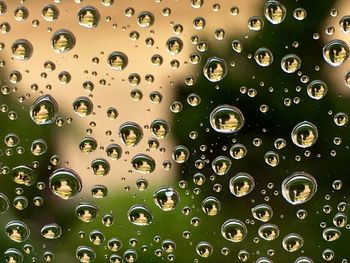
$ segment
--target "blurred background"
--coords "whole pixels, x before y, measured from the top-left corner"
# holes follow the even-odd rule
[[[0,102],[1,168],[0,253],[6,262],[21,262],[16,258],[23,258],[23,262],[78,262],[77,255],[81,262],[123,262],[169,262],[271,262],[349,262],[346,244],[350,241],[348,223],[349,181],[346,164],[349,154],[349,130],[347,123],[350,78],[348,74],[349,4],[346,0],[321,2],[315,1],[270,1],[150,0],[144,1],[128,0],[22,1],[0,1],[0,45],[1,87]],[[294,206],[282,196],[281,185],[284,178],[298,171],[310,173],[317,181],[317,190],[311,200]],[[245,120],[240,130],[234,133],[220,133],[212,128],[210,114],[217,107],[225,104],[235,106],[240,110]],[[56,188],[50,179],[60,167],[70,169],[79,176],[82,189],[67,201],[52,193]],[[251,209],[260,204],[267,204],[273,209],[273,217],[267,222],[276,226],[280,235],[269,242],[259,235],[259,228],[266,223],[255,219]],[[309,121],[318,128],[317,142],[307,149],[292,143],[291,131],[301,121]],[[230,179],[240,172],[249,173],[254,180],[255,188],[245,196],[237,197],[230,192]],[[242,242],[232,242],[224,238],[221,232],[222,225],[229,219],[237,219],[245,225],[247,233]],[[157,205],[153,197],[160,187],[172,188],[179,197],[175,204]],[[56,103],[47,103],[52,124],[40,125],[37,99],[49,94]],[[150,225],[141,226],[131,222],[130,207],[144,204]],[[15,242],[10,222],[24,222],[31,231],[28,239]],[[283,238],[292,233],[302,236],[304,246],[293,252],[288,252],[283,246]],[[288,74],[281,64],[284,57],[292,53],[300,58],[298,69]],[[326,62],[324,46],[336,39],[337,48],[344,47],[345,54],[338,52]],[[224,176],[213,168],[218,156],[224,156],[232,166]],[[41,228],[53,223],[60,227],[62,233],[58,239],[50,239]],[[17,177],[22,166],[37,176],[30,183]],[[209,71],[220,69],[211,59],[218,58],[222,69],[212,75],[223,79],[219,81],[206,77]],[[244,145],[242,159],[232,153],[231,146]],[[320,80],[326,92],[307,88],[316,80]],[[132,124],[136,137],[121,128]],[[102,198],[96,193],[98,189],[109,192]],[[258,53],[259,48],[267,48],[271,53]],[[129,142],[136,138],[141,141],[132,147]],[[184,157],[175,148],[182,144]],[[295,261],[300,257],[308,257],[310,261]],[[277,163],[266,157],[271,152]],[[91,212],[89,216],[83,217],[85,209]],[[114,148],[117,155],[107,154]],[[13,247],[20,253],[8,252]],[[131,162],[141,155],[140,162]],[[335,241],[326,241],[330,235]],[[337,223],[340,216],[344,224]],[[323,235],[325,229],[332,233]]]

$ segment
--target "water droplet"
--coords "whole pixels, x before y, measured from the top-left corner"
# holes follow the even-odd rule
[[[85,97],[79,97],[74,101],[73,106],[73,108],[76,114],[77,113],[79,116],[84,117],[85,117],[91,114],[93,110],[93,104],[91,100],[89,98]]]
[[[212,57],[210,58],[209,58],[204,66],[203,71],[204,75],[209,81],[213,82],[217,82],[222,80],[227,74],[227,64],[225,60],[217,57]]]
[[[238,197],[242,197],[248,194],[255,188],[255,184],[254,179],[252,176],[247,173],[243,172],[240,172],[230,179],[229,184],[230,191],[234,196]]]
[[[179,146],[175,146],[173,150],[172,155],[173,160],[177,162],[178,163],[185,163],[188,159],[190,154],[188,148],[182,145],[177,145]]]
[[[273,55],[271,51],[268,48],[262,47],[263,48],[259,48],[255,53],[254,57],[256,62],[259,66],[266,67],[272,64],[273,60]]]
[[[30,186],[37,182],[37,173],[31,168],[25,165],[21,165],[14,167],[12,170],[12,177],[15,183],[22,185]]]
[[[0,193],[0,214],[5,213],[9,208],[10,203],[7,196],[3,193]]]
[[[242,113],[237,107],[229,105],[224,104],[217,107],[211,112],[209,119],[210,119],[210,123],[213,129],[218,132],[223,133],[234,133],[240,130],[244,125],[245,121],[244,117]]]
[[[284,72],[289,73],[289,74],[294,73],[300,69],[301,65],[301,60],[297,55],[293,54],[289,54],[285,56],[284,56],[281,61],[281,67]]]
[[[196,246],[196,251],[198,255],[204,258],[208,258],[213,253],[213,249],[212,245],[209,242],[203,241]]]
[[[337,240],[341,235],[341,233],[339,229],[332,227],[331,227],[324,229],[324,230],[322,234],[323,239],[329,242]]]
[[[10,222],[5,226],[5,230],[8,237],[12,240],[16,242],[23,242],[27,240],[29,238],[30,234],[30,230],[28,226],[23,222],[15,220],[14,220]]]
[[[131,249],[129,249],[125,251],[123,255],[124,260],[128,263],[132,263],[137,261],[138,257],[138,255],[136,251]]]
[[[276,0],[268,0],[265,4],[264,9],[264,13],[266,18],[270,23],[275,24],[279,24],[283,22],[286,16],[286,8]]]
[[[251,211],[254,218],[263,222],[267,222],[271,219],[273,215],[273,211],[271,207],[268,205],[264,204],[260,204],[252,208]]]
[[[59,9],[54,5],[48,4],[50,5],[46,5],[42,10],[42,15],[45,20],[50,22],[58,19],[59,15]]]
[[[154,17],[152,13],[147,11],[144,11],[140,13],[137,18],[137,22],[139,26],[144,28],[152,26],[154,23]]]
[[[144,226],[148,225],[152,223],[153,217],[152,213],[150,209],[144,205],[135,205],[131,207],[128,212],[128,218],[130,222],[136,225],[140,226]]]
[[[7,5],[4,1],[0,1],[0,15],[2,15],[6,13],[7,9]]]
[[[221,233],[224,238],[229,241],[234,242],[234,243],[243,241],[247,234],[247,229],[244,223],[239,220],[235,219],[230,219],[223,223],[223,224],[221,228]]]
[[[38,139],[34,140],[31,146],[31,151],[33,155],[38,156],[39,156],[45,153],[46,152],[48,147],[45,141],[41,139]]]
[[[249,255],[250,256],[248,251],[244,250],[240,250],[238,253],[238,259],[243,262],[245,262],[249,259]]]
[[[61,198],[65,200],[72,198],[73,198],[81,191],[82,187],[81,179],[80,178],[78,174],[72,170],[65,168],[61,168],[56,170],[52,173],[52,174],[49,179],[49,186],[53,193]]]
[[[61,234],[62,234],[62,230],[60,226],[54,223],[53,224],[49,224],[42,227],[41,231],[41,235],[45,238],[50,239],[56,239],[60,238]]]
[[[284,237],[284,238],[282,242],[282,245],[285,250],[289,252],[293,252],[298,250],[303,246],[304,242],[303,238],[299,235],[295,233],[291,233]]]
[[[216,174],[221,176],[226,174],[229,170],[231,167],[232,162],[231,161],[228,157],[224,156],[217,156],[212,162],[212,168],[213,170]]]
[[[23,210],[27,208],[28,204],[28,199],[24,196],[18,196],[16,197],[15,197],[13,201],[13,205],[16,209],[21,210]]]
[[[305,19],[307,15],[307,13],[305,9],[303,8],[296,8],[293,12],[293,17],[297,20],[301,21]]]
[[[338,112],[340,113],[336,113],[333,119],[335,124],[340,127],[346,125],[348,121],[348,116],[347,114],[343,112]]]
[[[283,149],[286,145],[287,144],[285,140],[283,138],[280,138],[276,139],[274,143],[274,147],[279,150]]]
[[[254,17],[250,17],[248,21],[248,28],[252,31],[258,31],[262,29],[264,25],[264,24],[263,20],[260,17],[256,16],[252,16]]]
[[[121,249],[122,247],[122,242],[117,238],[111,238],[108,242],[108,247],[110,251],[115,252]],[[121,261],[119,262],[121,263]]]
[[[102,185],[96,185],[92,187],[91,192],[93,197],[96,198],[100,198],[98,199],[106,197],[108,194],[108,190],[106,186]]]
[[[346,32],[346,34],[350,32],[350,16],[344,16],[340,19],[339,23],[340,27],[345,34]]]
[[[236,143],[238,144],[234,144],[230,149],[230,156],[235,159],[237,160],[241,159],[245,157],[247,153],[247,151],[246,147],[242,144]]]
[[[29,60],[32,55],[33,51],[33,47],[31,43],[27,40],[23,39],[19,39],[14,42],[11,47],[12,53],[16,59],[21,60]]]
[[[92,168],[94,174],[98,176],[104,176],[108,174],[110,170],[110,166],[107,160],[100,158],[93,160],[91,164],[91,168]]]
[[[318,100],[322,99],[326,94],[328,89],[326,84],[323,81],[319,80],[313,80],[307,87],[307,93],[309,97],[313,99]]]
[[[154,121],[153,121],[150,127],[152,131],[152,132],[156,137],[160,139],[164,139],[168,133],[169,133],[170,129],[168,122],[164,120],[158,119]]]
[[[271,224],[265,224],[261,226],[258,231],[258,235],[265,240],[270,241],[274,240],[275,239],[279,236],[279,229],[277,225]]]
[[[282,193],[283,197],[291,204],[296,205],[304,203],[308,201],[313,197],[317,190],[317,184],[315,178],[311,175],[307,173],[303,172],[296,172],[291,175],[285,178],[281,185]]]
[[[141,173],[145,173],[146,174],[151,173],[155,170],[156,166],[155,160],[151,157],[147,155],[143,154],[137,154],[139,155],[134,156],[131,161],[133,168],[137,171]]]
[[[78,16],[79,24],[84,27],[89,28],[93,28],[97,27],[100,19],[100,15],[98,11],[95,7],[91,6],[87,6],[83,8],[78,12]]]
[[[22,253],[16,249],[14,248],[8,248],[4,253],[4,257],[6,261],[6,263],[22,263],[24,258]]]
[[[113,160],[116,160],[120,158],[122,154],[122,150],[120,146],[116,144],[110,144],[106,149],[107,156]]]
[[[182,51],[183,47],[183,43],[181,39],[176,37],[172,37],[167,40],[166,45],[168,52],[172,55],[176,55]]]
[[[88,223],[96,219],[96,218],[98,214],[99,210],[95,205],[88,203],[79,203],[76,208],[75,211],[75,213],[81,221]]]
[[[345,227],[347,223],[347,215],[343,213],[337,213],[333,218],[333,223],[336,227],[341,228]]]
[[[340,40],[332,40],[324,46],[323,51],[323,57],[328,64],[335,67],[342,65],[347,59],[349,55],[349,47],[344,41]]]
[[[64,29],[60,29],[54,33],[51,39],[51,44],[54,51],[58,53],[62,53],[67,52],[74,48],[76,40],[75,41],[75,37],[72,32],[69,31]]]
[[[142,128],[137,124],[132,122],[126,122],[119,127],[119,133],[123,141],[126,146],[136,146],[141,140],[143,136]]]
[[[96,255],[95,251],[91,248],[87,246],[79,246],[76,251],[76,257],[80,262],[84,263],[88,263],[92,262],[96,259]]]
[[[194,8],[201,8],[203,6],[204,2],[204,0],[191,0],[191,6]]]
[[[153,194],[153,199],[156,205],[164,211],[170,211],[175,209],[179,203],[180,201],[180,197],[176,190],[170,187],[166,187],[165,186],[158,188]]]
[[[233,50],[238,53],[242,53],[243,49],[243,43],[242,45],[241,41],[237,40],[233,40],[231,44]]]
[[[163,250],[167,253],[173,253],[175,251],[176,247],[176,246],[175,242],[169,239],[162,241],[162,245],[161,245]]]
[[[79,149],[84,153],[90,153],[97,149],[97,142],[94,138],[88,137],[86,137],[82,139],[79,145]]]
[[[279,164],[279,160],[280,160],[279,156],[276,152],[272,151],[268,151],[264,156],[264,159],[266,163],[272,167],[274,167],[278,165]]]
[[[30,115],[32,119],[35,123],[39,125],[43,125],[52,124],[56,119],[58,109],[58,105],[54,98],[49,95],[44,95],[39,97],[38,97],[32,105],[30,109]]]
[[[257,263],[273,263],[273,261],[265,257],[260,257],[262,258],[258,258],[256,262]]]
[[[291,133],[291,137],[294,144],[299,147],[303,148],[307,148],[310,147],[315,144],[318,138],[318,130],[316,126],[310,122],[306,121],[305,121],[298,123],[293,129]]]
[[[205,198],[202,203],[202,209],[204,213],[210,216],[214,216],[218,214],[219,213],[221,209],[221,205],[220,201],[216,198],[212,196],[208,196],[210,197]]]

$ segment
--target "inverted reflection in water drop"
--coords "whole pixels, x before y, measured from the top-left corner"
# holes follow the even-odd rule
[[[296,205],[304,203],[310,200],[314,196],[317,191],[317,183],[315,178],[311,175],[307,173],[303,172],[296,172],[284,179],[281,186],[282,192],[283,197],[291,204]]]
[[[248,194],[255,188],[255,184],[254,179],[250,174],[244,172],[240,172],[230,179],[229,183],[229,187],[230,191],[234,196],[238,197],[242,197]]]
[[[134,224],[140,226],[144,226],[148,225],[152,223],[153,217],[152,213],[150,209],[144,205],[140,205],[135,205],[130,208],[127,214],[128,216],[129,221]]]
[[[310,122],[308,121],[305,121],[298,123],[293,129],[291,133],[291,137],[294,144],[299,147],[304,148],[306,148],[310,147],[315,144],[318,138],[318,130],[316,126]]]
[[[218,132],[223,133],[234,133],[240,130],[244,125],[245,121],[244,117],[242,113],[237,107],[230,105],[228,105],[224,104],[217,107],[211,112],[209,119],[210,119],[210,123],[213,129]]]
[[[62,168],[55,170],[49,178],[49,187],[54,194],[65,200],[72,198],[73,198],[81,191],[82,187],[82,183],[80,178],[78,174],[72,170],[70,169],[65,168]]]
[[[135,156],[134,156],[131,161],[133,168],[137,171],[141,173],[146,173],[144,174],[152,173],[155,169],[156,165],[155,160],[151,157],[147,155],[143,154],[139,154]]]
[[[176,190],[171,187],[166,187],[165,186],[158,188],[153,194],[153,199],[156,205],[164,211],[170,211],[175,209],[180,202],[180,196]]]
[[[51,44],[54,51],[58,53],[62,53],[67,52],[74,48],[76,41],[75,37],[72,32],[69,31],[65,29],[59,29],[61,30],[57,30],[53,35],[51,39]]]
[[[221,229],[221,233],[223,237],[229,241],[234,242],[234,243],[243,241],[247,234],[247,229],[244,223],[239,220],[235,219],[230,219],[226,221],[222,225]]]
[[[284,237],[284,238],[282,241],[282,245],[285,250],[289,252],[294,252],[298,250],[304,245],[304,241],[302,237],[299,235],[295,233],[291,233]]]
[[[264,13],[266,18],[270,23],[275,24],[279,24],[283,22],[286,16],[286,8],[276,0],[268,0],[265,4],[264,9]]]
[[[213,82],[217,82],[222,80],[227,74],[227,64],[225,60],[217,57],[211,57],[213,58],[209,58],[204,66],[203,71],[204,75],[209,81]]]
[[[79,24],[84,27],[89,28],[94,28],[98,26],[100,18],[100,15],[98,11],[95,7],[91,6],[87,6],[83,8],[78,12],[78,16]]]
[[[14,221],[10,221],[5,227],[5,231],[8,237],[12,240],[16,242],[23,242],[27,240],[29,238],[30,234],[30,230],[28,226],[23,222],[22,221],[12,220]]]
[[[323,57],[326,62],[330,65],[336,67],[341,65],[346,61],[349,56],[349,47],[344,41],[340,40],[332,40],[324,46],[323,51]]]
[[[41,125],[46,125],[51,124],[56,120],[58,108],[58,105],[54,98],[50,95],[45,95],[38,97],[34,103],[32,105],[30,109],[30,116],[31,118],[36,124]]]

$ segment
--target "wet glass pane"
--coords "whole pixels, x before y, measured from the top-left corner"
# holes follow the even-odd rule
[[[347,168],[350,134],[348,123],[350,87],[349,55],[350,7],[348,0],[329,1],[245,0],[147,0],[143,1],[111,0],[60,0],[50,1],[0,0],[0,181],[0,262],[14,263],[37,262],[236,262],[276,263],[348,262],[350,181]]]

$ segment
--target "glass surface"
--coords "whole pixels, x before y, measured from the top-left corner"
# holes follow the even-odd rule
[[[348,124],[350,87],[349,55],[350,5],[348,0],[315,1],[199,0],[60,0],[50,1],[0,0],[0,172],[0,262],[14,263],[25,262],[234,262],[278,263],[349,262],[350,225],[348,221],[350,193],[348,169],[350,133]]]

